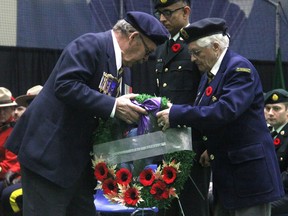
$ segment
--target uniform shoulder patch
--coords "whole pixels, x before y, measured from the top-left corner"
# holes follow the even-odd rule
[[[236,70],[238,72],[245,72],[250,73],[251,71],[251,69],[249,68],[243,68],[237,67]]]

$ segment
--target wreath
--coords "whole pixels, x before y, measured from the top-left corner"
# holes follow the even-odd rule
[[[129,207],[135,207],[139,208],[150,207],[156,207],[160,209],[167,209],[173,199],[178,198],[181,191],[189,176],[195,154],[193,151],[180,151],[163,155],[162,161],[157,163],[153,169],[150,165],[146,166],[134,167],[139,172],[135,172],[120,164],[108,164],[102,156],[98,157],[95,154],[92,161],[94,170],[94,175],[98,183],[96,189],[102,189],[105,197],[113,203],[117,203]],[[100,119],[100,124],[94,135],[94,143],[95,145],[106,142],[112,141],[120,138],[115,133],[115,125],[120,123],[115,123],[115,119],[110,119],[106,121]],[[135,97],[135,102],[142,104],[148,100],[156,97],[144,94],[143,94]],[[127,134],[127,130],[131,129],[131,125],[127,125],[123,127],[124,122],[120,122],[122,130],[117,132],[121,136],[125,136]],[[167,104],[168,100],[165,98],[161,98],[160,110],[167,108]],[[149,133],[148,131],[144,131],[144,133]],[[154,118],[150,114],[150,118]],[[134,163],[138,165],[142,163]]]

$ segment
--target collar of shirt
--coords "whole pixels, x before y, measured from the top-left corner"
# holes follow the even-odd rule
[[[281,131],[287,123],[284,124],[276,129],[277,133],[280,133]],[[275,130],[275,129],[274,128],[274,130]]]
[[[177,41],[180,36],[180,33],[179,32],[171,38],[169,39],[174,39],[172,40]]]
[[[179,32],[171,38],[171,37],[170,35],[170,39],[174,39],[172,40],[177,41],[180,37],[180,32]],[[185,27],[189,26],[190,24],[189,22]],[[183,40],[182,37],[181,40]]]
[[[217,61],[212,68],[210,72],[215,76],[217,73],[220,67],[220,66],[225,54],[226,54],[227,50],[227,48],[225,48],[220,56]]]
[[[116,63],[117,71],[121,68],[122,64],[122,55],[121,50],[115,35],[112,29],[111,31],[113,42],[114,49],[115,53]]]

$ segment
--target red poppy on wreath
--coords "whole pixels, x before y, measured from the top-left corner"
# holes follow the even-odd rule
[[[274,145],[276,146],[280,145],[281,141],[279,138],[275,138],[274,141]]]
[[[146,169],[141,172],[139,176],[140,177],[139,179],[140,183],[144,186],[148,186],[152,185],[153,181],[154,183],[155,177],[155,176],[152,169],[150,168],[148,169]]]
[[[113,193],[117,193],[118,189],[117,184],[117,182],[111,178],[109,178],[105,180],[104,181],[102,185],[103,193],[105,194],[109,194],[115,192]]]
[[[171,48],[174,53],[176,53],[180,50],[181,46],[179,43],[176,43],[172,45]]]
[[[166,184],[170,184],[174,182],[177,176],[177,171],[174,167],[170,166],[167,166],[163,168],[163,180]]]
[[[106,164],[105,162],[101,162],[97,164],[95,168],[94,174],[96,178],[100,181],[102,181],[107,178],[108,173],[108,169]]]
[[[129,188],[129,189],[125,191],[124,195],[124,199],[125,203],[129,205],[136,206],[136,205],[141,199],[139,190],[135,187],[133,187]]]
[[[160,181],[157,181],[156,183],[152,185],[152,187],[150,191],[151,194],[155,196],[154,197],[156,200],[167,199],[169,198],[169,191],[167,190],[167,186],[164,182]]]
[[[208,96],[209,97],[212,93],[213,92],[213,88],[210,86],[209,85],[206,89],[206,96]]]
[[[118,183],[123,185],[127,185],[131,182],[132,178],[132,175],[130,171],[126,168],[123,168],[119,169],[116,173],[117,184]]]

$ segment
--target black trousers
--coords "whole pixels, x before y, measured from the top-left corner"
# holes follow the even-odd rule
[[[94,204],[94,196],[93,198],[95,182],[91,171],[91,166],[86,169],[76,183],[72,187],[66,188],[62,188],[39,175],[22,166],[21,168],[22,176],[23,198],[23,216],[92,216],[96,216],[96,210]]]

